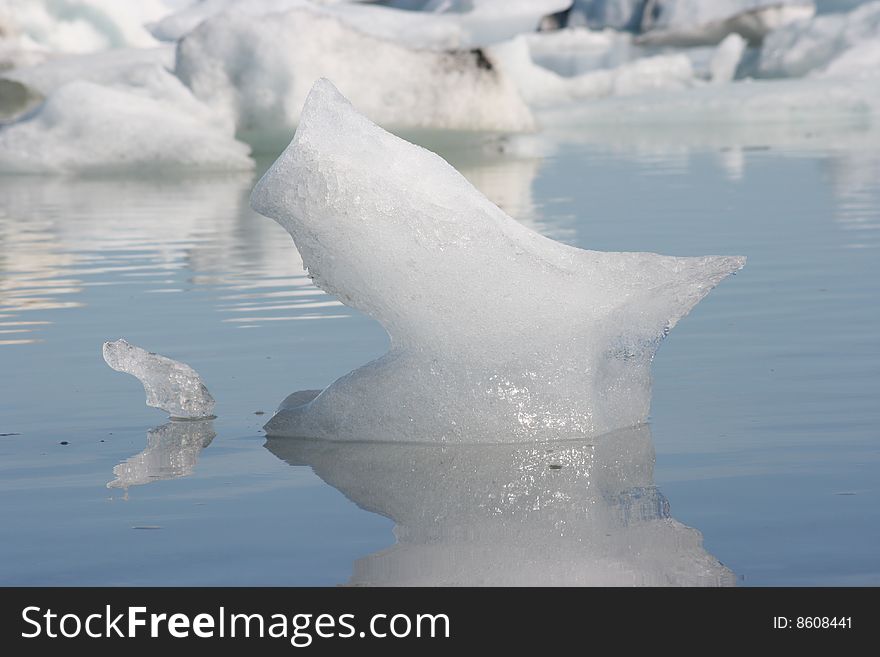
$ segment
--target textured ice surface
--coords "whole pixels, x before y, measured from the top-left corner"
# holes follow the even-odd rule
[[[647,425],[589,440],[523,445],[465,445],[447,446],[353,443],[269,438],[266,447],[291,465],[311,465],[315,473],[364,509],[390,517],[396,524],[394,546],[356,561],[351,583],[357,585],[527,585],[531,586],[638,585],[713,586],[735,584],[735,575],[704,549],[700,533],[671,518],[667,500],[653,483],[654,450]]]
[[[300,109],[314,80],[324,75],[333,78],[370,118],[387,127],[512,131],[531,130],[533,118],[512,82],[479,51],[445,53],[417,50],[360,33],[335,18],[303,10],[294,10],[261,18],[222,14],[206,21],[179,43],[176,72],[198,97],[211,106],[225,110],[238,127],[239,136],[254,144],[269,143],[277,149],[278,139],[289,140],[299,118]]]
[[[251,202],[257,211],[276,220],[291,233],[312,279],[321,288],[380,321],[392,338],[388,354],[340,379],[307,404],[286,405],[267,425],[268,434],[342,439],[471,442],[532,441],[591,435],[644,422],[650,405],[650,362],[665,333],[721,280],[744,265],[744,258],[719,256],[681,258],[645,253],[610,253],[582,250],[550,240],[519,224],[485,198],[440,157],[389,134],[358,113],[328,80],[318,80],[309,96],[294,141],[257,184]]]
[[[861,6],[850,12],[818,16],[812,20],[794,23],[771,34],[762,47],[758,74],[769,77],[783,77],[802,76],[827,66],[852,49],[860,47],[874,49],[880,39],[880,2],[876,1]],[[864,69],[873,68],[873,62],[868,62]],[[852,70],[841,70],[840,73],[852,73]]]
[[[115,479],[107,484],[107,488],[118,488],[127,489],[132,486],[148,484],[152,482],[183,477],[192,474],[201,451],[208,446],[216,435],[212,420],[173,421],[147,431],[147,447],[138,454],[117,465],[112,469]]]
[[[103,356],[108,365],[115,370],[130,374],[140,380],[144,387],[147,396],[146,401],[147,405],[165,410],[174,418],[199,419],[213,417],[214,400],[202,382],[200,376],[188,365],[148,351],[130,344],[122,338],[115,341],[105,342],[103,346]]]

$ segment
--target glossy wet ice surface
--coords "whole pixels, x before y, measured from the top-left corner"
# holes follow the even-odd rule
[[[720,286],[677,326],[657,355],[651,427],[592,441],[539,446],[454,448],[341,445],[266,439],[260,429],[280,401],[292,391],[319,388],[383,352],[388,341],[378,325],[310,286],[289,237],[280,227],[246,209],[251,175],[97,179],[7,177],[0,179],[0,576],[2,584],[562,584],[880,584],[880,433],[880,305],[880,163],[875,136],[848,129],[811,139],[807,129],[792,139],[758,133],[685,139],[644,129],[613,140],[583,138],[540,157],[446,154],[483,192],[524,223],[558,240],[598,250],[643,250],[678,255],[745,254],[747,268]],[[217,402],[215,421],[167,424],[166,415],[145,406],[142,385],[103,364],[101,343],[119,337],[190,365],[200,373]]]

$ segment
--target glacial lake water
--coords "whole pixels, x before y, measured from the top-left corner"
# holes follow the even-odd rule
[[[388,340],[379,325],[312,287],[286,232],[246,208],[255,174],[92,177],[0,177],[0,583],[7,585],[316,585],[404,583],[719,583],[743,585],[879,585],[880,570],[880,141],[859,126],[682,131],[647,126],[610,134],[563,134],[554,148],[514,148],[505,156],[454,150],[445,154],[477,187],[521,221],[547,235],[582,248],[657,252],[676,255],[744,254],[747,268],[723,283],[673,330],[655,359],[653,407],[649,427],[586,443],[477,449],[383,445],[344,446],[266,439],[260,428],[288,392],[320,387],[384,352]],[[147,407],[138,381],[109,369],[100,358],[101,342],[119,337],[190,364],[201,373],[218,403],[212,423],[168,424],[164,413]]]

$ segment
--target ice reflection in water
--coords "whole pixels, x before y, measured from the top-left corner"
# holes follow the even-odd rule
[[[147,484],[155,481],[179,478],[192,474],[201,451],[209,445],[216,435],[213,426],[213,420],[174,420],[147,431],[147,445],[145,449],[112,469],[115,479],[107,483],[107,488],[120,488],[127,491],[129,487]]]
[[[306,465],[362,508],[385,516],[395,521],[396,546],[357,560],[351,580],[352,585],[734,585],[734,574],[703,549],[701,533],[671,518],[667,501],[653,483],[654,450],[649,427],[642,426],[601,436],[588,442],[556,442],[552,444],[439,446],[421,444],[339,443],[301,439],[269,439],[265,448],[291,465]]]

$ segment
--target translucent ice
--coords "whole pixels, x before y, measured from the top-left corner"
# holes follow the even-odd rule
[[[148,431],[146,448],[138,454],[117,465],[112,469],[115,479],[107,484],[107,488],[118,488],[127,489],[132,486],[148,484],[157,481],[184,477],[192,474],[201,451],[210,444],[215,436],[212,420],[184,421],[172,421]]]
[[[669,330],[721,280],[744,265],[744,258],[720,256],[681,258],[645,253],[611,253],[579,250],[548,239],[519,224],[485,198],[440,157],[389,134],[358,113],[328,80],[318,80],[308,98],[293,142],[254,188],[251,205],[259,212],[276,220],[291,233],[312,279],[319,287],[380,321],[392,338],[388,354],[340,379],[307,404],[291,400],[266,426],[269,434],[340,439],[472,442],[534,441],[593,435],[645,421],[650,403],[650,364],[656,349]]]
[[[199,375],[190,366],[130,344],[123,339],[110,342],[105,342],[103,346],[103,356],[108,365],[115,370],[131,374],[141,381],[145,389],[147,405],[165,410],[174,418],[201,419],[213,417],[214,400],[203,383]]]
[[[671,518],[668,501],[653,483],[654,449],[647,425],[590,440],[524,445],[462,445],[446,446],[363,443],[345,444],[311,440],[269,439],[266,448],[291,465],[306,465],[359,506],[394,520],[395,545],[356,561],[351,583],[355,585],[426,586],[448,585],[592,586],[731,586],[736,576],[703,548],[701,533]]]

